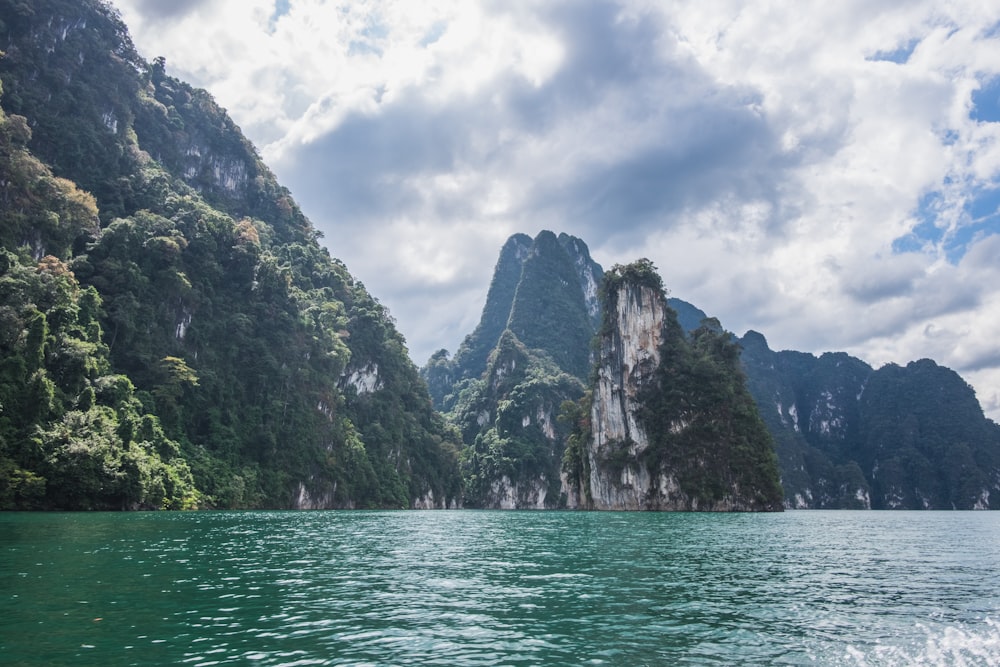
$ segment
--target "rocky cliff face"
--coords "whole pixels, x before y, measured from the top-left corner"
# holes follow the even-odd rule
[[[659,277],[647,260],[624,267],[616,267],[604,278],[604,320],[599,341],[599,354],[590,405],[589,432],[578,443],[581,451],[567,455],[567,484],[573,492],[566,495],[582,506],[597,509],[622,510],[690,510],[747,511],[780,509],[781,493],[771,441],[744,386],[736,348],[716,323],[699,328],[687,339],[674,311],[668,306]]]
[[[603,268],[591,258],[587,245],[580,239],[560,232],[558,240],[574,266],[584,300],[587,312],[590,317],[594,330],[600,325],[601,319],[600,301],[598,292],[603,275]]]
[[[676,481],[668,474],[654,480],[646,466],[639,464],[616,465],[610,462],[623,459],[637,463],[650,446],[646,432],[638,417],[641,408],[639,390],[653,381],[653,375],[660,362],[659,350],[664,330],[667,306],[659,291],[649,286],[621,284],[615,297],[614,311],[609,314],[609,327],[601,339],[591,414],[593,442],[586,452],[589,470],[589,490],[593,508],[602,509],[637,510],[676,502],[669,499],[677,490]]]

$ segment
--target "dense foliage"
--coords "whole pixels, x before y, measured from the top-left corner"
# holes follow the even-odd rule
[[[926,359],[901,367],[891,364],[877,370],[843,353],[827,353],[818,357],[800,352],[772,352],[761,334],[750,332],[741,340],[742,358],[752,392],[776,441],[787,505],[792,507],[845,508],[963,509],[997,507],[988,500],[1000,492],[1000,427],[985,418],[973,391],[957,374]]]
[[[684,493],[705,505],[720,501],[737,489],[753,496],[755,506],[764,508],[780,507],[783,495],[771,437],[746,386],[746,378],[740,366],[740,350],[728,332],[723,331],[717,320],[708,319],[686,339],[674,312],[669,309],[660,351],[660,362],[654,375],[654,382],[640,390],[639,397],[642,407],[638,415],[650,438],[650,447],[643,453],[644,463],[653,471],[672,471]]]
[[[860,439],[856,457],[862,469],[871,471],[874,508],[962,509],[995,507],[1000,488],[1000,427],[985,419],[971,387],[952,371],[925,359],[909,363],[905,368],[892,364],[879,369],[870,377],[859,402]]]
[[[517,505],[529,505],[538,496],[538,487],[544,488],[544,506],[549,507],[565,506],[566,500],[561,494],[560,470],[567,427],[558,420],[559,408],[564,402],[580,399],[584,387],[578,379],[561,370],[553,360],[540,350],[529,350],[508,330],[502,336],[492,355],[483,381],[471,384],[461,393],[453,418],[472,445],[465,450],[463,468],[466,485],[466,505],[477,507],[492,506],[496,501],[498,480],[518,494]]]
[[[578,378],[586,378],[590,369],[590,355],[589,346],[593,331],[583,290],[572,259],[552,232],[542,231],[536,236],[531,251],[524,262],[507,326],[527,347],[545,351],[561,369]]]
[[[600,278],[601,270],[591,259],[585,243],[573,237],[542,230],[534,240],[522,234],[512,236],[502,248],[479,325],[464,341],[452,360],[443,349],[434,354],[421,371],[438,406],[459,429],[465,447],[462,454],[467,506],[557,507],[566,503],[560,489],[560,469],[567,426],[557,420],[561,403],[580,399],[590,362],[590,342],[594,329],[587,289]]]
[[[6,87],[0,153],[4,277],[20,285],[5,292],[3,363],[10,388],[38,382],[42,371],[53,375],[55,407],[43,416],[4,399],[2,479],[13,490],[0,497],[7,506],[108,507],[214,505],[228,507],[447,505],[460,499],[457,435],[436,412],[388,312],[317,241],[319,236],[223,110],[206,93],[168,76],[162,58],[148,64],[136,54],[118,14],[105,2],[49,0],[31,3],[0,0],[1,77]],[[41,436],[44,447],[77,452],[85,430],[91,447],[101,447],[104,468],[80,466],[74,479],[82,491],[66,494],[67,466],[54,468],[49,454],[25,454]],[[41,285],[56,285],[86,313],[71,327],[43,306]],[[135,478],[153,491],[116,491],[100,475]],[[42,496],[23,493],[27,487],[47,489]],[[103,398],[107,386],[119,387],[113,398]],[[149,461],[128,467],[144,451]],[[44,351],[44,367],[31,360]]]

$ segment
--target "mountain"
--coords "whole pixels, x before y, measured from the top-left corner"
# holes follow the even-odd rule
[[[444,350],[435,353],[422,371],[437,406],[449,412],[451,421],[459,428],[466,446],[462,464],[466,482],[465,504],[475,507],[517,507],[546,508],[565,506],[566,499],[561,495],[560,466],[568,427],[558,421],[561,403],[581,399],[590,365],[590,342],[600,317],[597,290],[603,271],[590,257],[588,247],[577,238],[544,230],[533,239],[523,234],[514,235],[502,247],[479,325],[463,342],[452,360]]]
[[[838,508],[964,509],[996,507],[1000,491],[1000,427],[985,417],[972,389],[955,373],[928,360],[877,369],[842,352],[810,353],[770,350],[763,335],[750,330],[741,339],[725,332],[719,322],[691,304],[673,297],[661,305],[655,292],[631,292],[614,303],[644,303],[628,316],[595,324],[589,280],[568,281],[567,258],[596,280],[604,274],[580,239],[543,232],[537,239],[515,234],[502,249],[479,327],[463,343],[452,361],[442,349],[423,368],[437,405],[462,432],[470,505],[494,507],[683,507],[725,505],[718,487],[710,497],[679,492],[688,450],[692,461],[712,461],[680,442],[675,400],[702,403],[715,392],[728,395],[728,404],[746,412],[744,384],[774,444],[786,508]],[[582,358],[582,339],[599,334],[597,348],[590,344],[592,371],[584,377],[566,360]],[[508,327],[518,297],[524,323],[530,344]],[[567,316],[556,330],[551,321],[552,293],[564,299]],[[655,369],[667,342],[674,351],[670,380]],[[615,356],[641,338],[643,351],[629,362]],[[739,429],[756,442],[758,422],[748,418]],[[554,460],[564,452],[562,480],[556,493]],[[710,363],[692,361],[709,348],[720,356]],[[735,431],[715,434],[717,443],[732,442]],[[737,349],[740,373],[725,365]],[[667,422],[666,430],[647,429],[658,420]],[[581,293],[591,320],[581,318]],[[574,384],[559,380],[560,372],[581,382]],[[553,421],[552,406],[564,400]],[[674,452],[674,460],[662,459],[663,451]],[[685,373],[701,379],[685,384]],[[726,419],[707,420],[722,428]],[[555,425],[538,431],[536,424]],[[558,253],[556,237],[566,254]]]
[[[162,58],[149,63],[138,55],[116,10],[100,0],[0,0],[0,106],[0,202],[0,507],[82,509],[169,507],[453,507],[461,498],[457,434],[432,407],[430,397],[387,310],[318,241],[320,236],[225,112],[205,93],[167,75]]]
[[[433,355],[423,370],[436,401],[462,433],[466,506],[504,508],[589,507],[607,509],[777,509],[782,504],[777,471],[768,433],[758,417],[739,368],[737,349],[716,322],[697,329],[689,342],[652,266],[637,264],[608,275],[593,261],[583,240],[543,230],[534,240],[524,235],[513,235],[501,250],[479,326],[463,342],[453,360],[443,350]],[[687,378],[686,399],[703,406],[692,411],[671,402],[677,393],[667,386],[677,377]],[[637,271],[648,284],[619,296],[623,270],[630,280]],[[705,315],[689,304],[676,301],[688,323]],[[626,361],[621,350],[633,343],[639,346]],[[615,308],[627,304],[635,306],[619,314]],[[601,345],[593,347],[594,334],[601,334]]]
[[[523,234],[512,235],[502,248],[493,275],[480,321],[475,330],[464,339],[451,360],[446,350],[437,351],[421,371],[427,382],[436,406],[440,409],[449,410],[463,381],[480,378],[486,370],[489,358],[504,331],[509,330],[525,345],[551,357],[562,370],[582,380],[588,375],[590,363],[589,343],[600,321],[597,290],[604,271],[591,258],[586,244],[578,238],[543,230],[533,239]]]
[[[667,302],[660,277],[647,259],[625,266],[616,266],[606,275],[602,286],[604,322],[598,337],[598,357],[589,399],[576,415],[584,420],[568,453],[568,477],[577,503],[584,508],[623,510],[660,510],[773,511],[782,509],[782,492],[771,438],[750,395],[739,362],[739,348],[715,321],[707,321],[688,337]]]
[[[924,358],[900,367],[892,363],[877,370],[845,353],[827,353],[819,356],[793,351],[772,352],[760,333],[748,332],[740,341],[750,389],[776,441],[788,506],[808,508],[968,509],[996,507],[1000,491],[1000,428],[984,415],[971,387],[953,371]]]

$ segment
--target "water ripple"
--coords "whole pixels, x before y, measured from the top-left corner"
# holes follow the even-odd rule
[[[11,621],[0,628],[0,652],[9,664],[364,665],[845,665],[1000,665],[1000,562],[1000,514],[958,513],[791,512],[777,515],[744,515],[475,512],[220,512],[187,514],[3,515],[0,519],[0,614]]]

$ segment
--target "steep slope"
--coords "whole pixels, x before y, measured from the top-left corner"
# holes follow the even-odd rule
[[[434,403],[439,408],[444,408],[446,397],[451,394],[455,384],[463,380],[479,378],[485,370],[490,352],[494,349],[507,326],[524,263],[531,249],[532,239],[524,234],[515,234],[509,238],[501,249],[489,288],[480,321],[475,330],[463,340],[453,359],[449,359],[447,350],[440,350],[433,355],[421,372],[427,382]]]
[[[659,275],[646,259],[608,272],[602,285],[604,322],[599,339],[599,355],[590,406],[589,436],[581,429],[567,458],[567,476],[574,491],[569,496],[582,506],[598,509],[721,510],[780,510],[782,495],[771,439],[747,390],[739,364],[739,350],[715,321],[699,328],[687,340],[673,310],[668,307]]]
[[[585,378],[589,371],[589,345],[593,330],[584,289],[586,277],[582,277],[573,258],[565,251],[565,247],[552,232],[542,231],[535,238],[532,247],[524,261],[521,275],[511,307],[507,328],[529,348],[541,350],[553,358],[559,367],[575,377]]]
[[[592,328],[596,331],[601,322],[601,309],[599,295],[599,289],[603,276],[603,268],[591,258],[588,246],[580,239],[561,232],[558,237],[559,242],[574,266],[584,299],[586,310],[589,316]]]
[[[533,239],[523,234],[514,234],[502,247],[493,275],[479,324],[462,342],[453,358],[449,359],[447,350],[438,350],[420,371],[428,384],[435,406],[446,412],[450,411],[464,381],[481,378],[487,369],[488,359],[505,330],[510,329],[528,347],[541,350],[554,359],[561,369],[583,379],[589,370],[589,342],[599,322],[596,290],[602,275],[602,268],[591,259],[588,248],[582,240],[568,235],[542,231]]]
[[[995,507],[1000,484],[1000,427],[985,418],[971,388],[957,374],[926,359],[900,367],[891,364],[877,370],[844,353],[826,353],[818,357],[800,352],[772,352],[761,334],[749,331],[741,341],[743,362],[755,400],[776,441],[788,507],[837,508],[967,509]]]
[[[257,507],[448,506],[460,500],[457,435],[432,408],[429,396],[387,311],[317,241],[319,235],[221,108],[205,93],[166,75],[163,61],[147,63],[136,54],[118,14],[105,2],[44,0],[30,4],[0,0],[0,78],[4,85],[3,107],[14,119],[14,133],[43,164],[51,165],[61,203],[46,205],[48,216],[13,208],[2,211],[3,244],[21,268],[54,254],[84,289],[93,288],[103,351],[84,356],[106,355],[111,372],[125,376],[134,385],[139,412],[157,422],[190,467],[204,505]],[[49,478],[44,506],[85,506],[87,502],[56,503],[57,485]],[[25,458],[10,457],[17,467],[45,478],[45,471]],[[101,377],[91,374],[84,382],[96,387]],[[23,178],[23,170],[9,169],[13,178]],[[19,196],[8,188],[0,197]]]
[[[590,366],[590,344],[598,312],[596,292],[602,273],[582,241],[571,236],[544,231],[533,239],[521,234],[512,236],[501,250],[479,326],[463,342],[452,361],[444,350],[435,353],[422,371],[437,405],[459,429],[464,443],[463,463],[466,485],[465,503],[475,507],[548,508],[564,506],[566,499],[561,495],[560,468],[568,426],[558,421],[561,403],[580,400],[584,391],[583,383]]]

